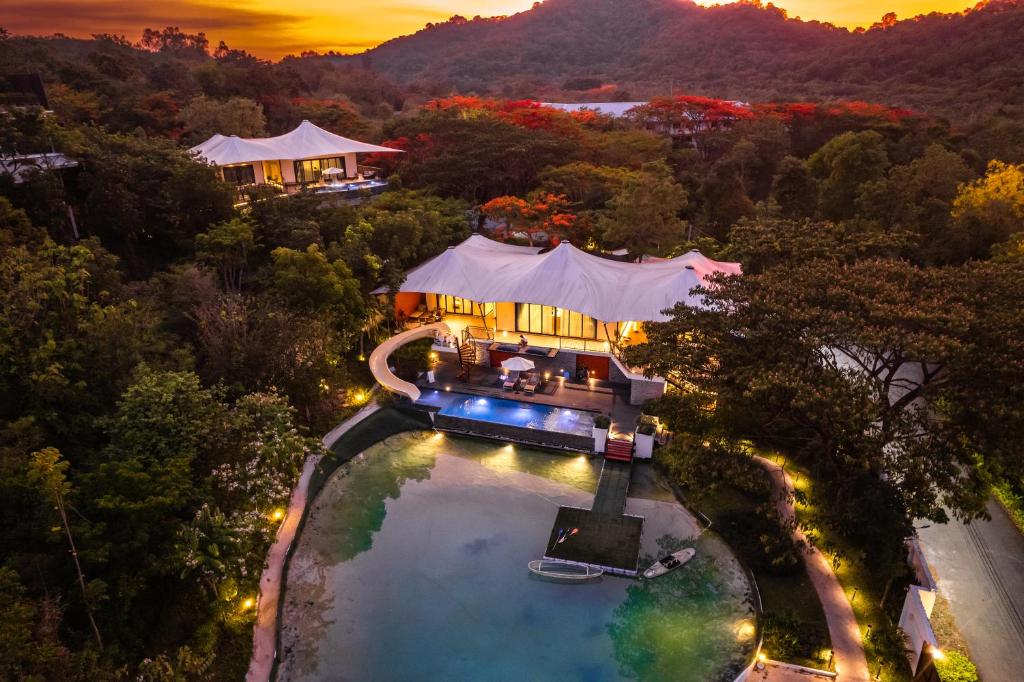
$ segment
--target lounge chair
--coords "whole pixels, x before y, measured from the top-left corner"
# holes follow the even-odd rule
[[[514,371],[508,374],[503,384],[503,389],[507,391],[512,391],[516,389],[519,382],[519,373]]]
[[[536,389],[540,384],[540,377],[535,373],[530,373],[524,382],[522,388],[526,394],[535,394]]]

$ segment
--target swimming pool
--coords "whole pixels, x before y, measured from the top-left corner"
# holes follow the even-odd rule
[[[387,438],[338,470],[312,505],[289,568],[283,606],[279,679],[283,682],[322,682],[342,680],[423,681],[427,680],[480,681],[530,680],[732,682],[755,646],[748,583],[729,549],[707,533],[696,544],[698,555],[685,567],[657,580],[641,582],[608,576],[588,585],[564,585],[534,578],[526,564],[541,555],[558,505],[591,506],[601,461],[583,456],[554,455],[509,444],[413,432]],[[672,498],[630,498],[626,511],[647,518],[642,547],[643,564],[692,542],[698,524]]]
[[[439,414],[446,416],[530,429],[584,436],[592,436],[594,413],[574,409],[489,397],[463,395],[453,400],[440,410]]]

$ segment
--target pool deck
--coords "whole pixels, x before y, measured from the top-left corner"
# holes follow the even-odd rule
[[[447,388],[454,392],[500,398],[598,412],[611,417],[610,437],[632,440],[633,429],[643,408],[629,404],[628,387],[607,382],[594,382],[593,388],[552,378],[534,394],[504,390],[500,378],[502,371],[486,366],[474,366],[469,382],[456,379],[459,369],[457,361],[440,359],[434,367],[435,382],[428,382],[424,374],[415,384],[425,394],[429,390],[443,391]]]

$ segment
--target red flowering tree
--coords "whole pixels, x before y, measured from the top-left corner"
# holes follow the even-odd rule
[[[570,203],[565,195],[540,192],[531,195],[525,199],[514,196],[500,196],[481,206],[482,213],[488,217],[502,223],[501,236],[506,239],[513,233],[521,232],[526,234],[531,247],[538,233],[546,233],[551,239],[558,239],[575,228],[579,220],[577,216],[569,211]]]
[[[666,132],[675,137],[688,137],[700,156],[706,160],[709,152],[707,141],[710,134],[723,130],[737,121],[753,118],[754,114],[748,106],[740,103],[704,97],[685,96],[655,98],[647,104],[636,107],[630,112],[630,116],[646,127]]]

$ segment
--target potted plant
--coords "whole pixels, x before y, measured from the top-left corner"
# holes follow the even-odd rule
[[[653,452],[654,439],[657,428],[655,423],[642,419],[635,430],[634,437],[634,459],[651,459]]]
[[[594,423],[592,432],[594,440],[594,451],[597,453],[604,453],[607,441],[609,428],[611,423],[610,418],[602,414],[594,417]]]

